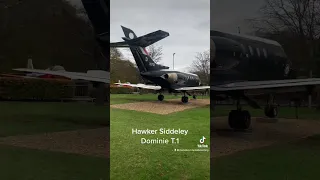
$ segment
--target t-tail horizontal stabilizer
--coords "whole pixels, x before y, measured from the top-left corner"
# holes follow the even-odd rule
[[[133,31],[131,29],[121,26],[126,37],[122,38],[124,39],[124,42],[120,42],[110,43],[110,47],[127,47],[134,46],[143,47],[147,47],[169,36],[169,33],[164,31],[160,30],[147,34],[143,36],[137,37]]]

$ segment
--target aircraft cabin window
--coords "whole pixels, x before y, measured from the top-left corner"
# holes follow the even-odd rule
[[[267,52],[265,48],[263,49],[264,57],[267,58]]]
[[[250,54],[253,56],[254,55],[253,50],[251,46],[249,46]]]
[[[260,58],[260,52],[259,48],[256,48],[257,52],[257,54]]]

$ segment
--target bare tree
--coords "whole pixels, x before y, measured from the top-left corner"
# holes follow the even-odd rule
[[[158,46],[152,45],[147,48],[149,55],[153,60],[155,63],[159,63],[162,59],[162,54],[163,56],[162,50],[162,46]]]
[[[195,59],[192,64],[191,71],[193,73],[198,74],[199,78],[201,79],[204,84],[209,84],[210,76],[210,50],[208,50],[201,53],[199,51],[195,57]]]
[[[308,65],[307,70],[308,68],[310,72],[310,76],[312,76],[313,59],[315,46],[315,40],[319,39],[320,33],[320,1],[316,0],[265,0],[265,5],[260,10],[262,16],[255,19],[251,19],[250,21],[258,32],[267,33],[279,34],[283,32],[290,32],[291,37],[296,37],[298,41],[299,48],[303,53],[306,58],[310,63],[303,63]]]

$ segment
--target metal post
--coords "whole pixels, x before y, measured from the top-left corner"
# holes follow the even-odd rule
[[[175,53],[173,53],[173,70],[174,68],[174,57]]]

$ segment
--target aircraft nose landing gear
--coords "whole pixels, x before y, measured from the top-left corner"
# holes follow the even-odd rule
[[[269,105],[265,107],[264,112],[266,116],[270,118],[274,118],[277,117],[278,113],[278,111],[277,106],[271,105]]]
[[[269,97],[268,102],[267,100],[267,105],[264,109],[264,112],[266,116],[270,118],[274,118],[277,117],[278,113],[278,109],[274,102],[275,100],[274,95],[270,94]]]
[[[249,128],[251,124],[251,116],[249,112],[250,111],[242,110],[241,108],[239,100],[237,102],[237,110],[232,110],[229,114],[228,120],[229,124],[229,125],[232,129],[239,130],[245,130]]]

